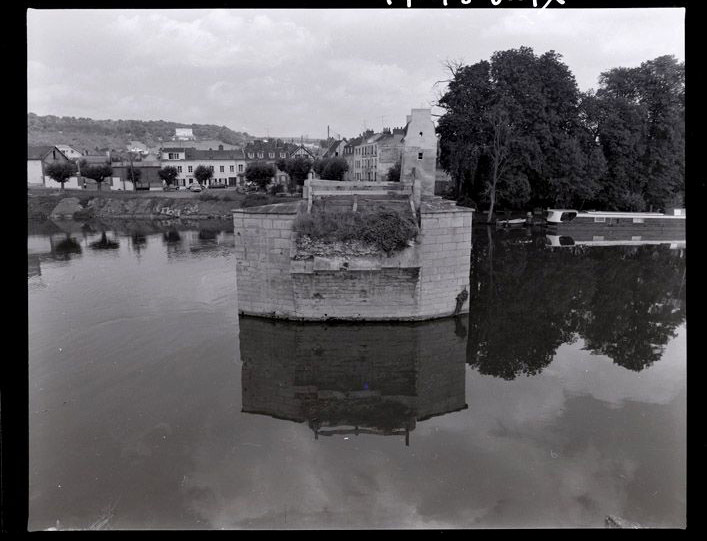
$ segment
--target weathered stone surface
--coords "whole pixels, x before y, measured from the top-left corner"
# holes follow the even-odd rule
[[[291,230],[296,214],[283,212],[284,208],[274,209],[274,205],[252,209],[238,209],[233,216],[236,245],[239,298],[239,308],[242,313],[289,319],[406,320],[428,319],[468,312],[469,272],[471,241],[471,210],[443,202],[426,200],[430,208],[421,212],[421,228],[417,241],[403,251],[389,256],[361,243],[317,243],[306,238],[296,239]]]

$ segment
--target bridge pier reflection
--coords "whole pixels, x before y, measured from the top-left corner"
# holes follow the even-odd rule
[[[403,437],[408,446],[411,434],[419,421],[468,408],[465,399],[466,332],[460,332],[460,327],[466,329],[468,315],[429,322],[400,324],[302,323],[279,321],[240,316],[240,352],[242,363],[242,412],[307,423],[315,438],[367,434]]]

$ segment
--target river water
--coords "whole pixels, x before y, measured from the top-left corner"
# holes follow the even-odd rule
[[[684,245],[590,246],[549,246],[543,232],[478,230],[473,237],[470,315],[416,324],[304,324],[238,317],[233,236],[227,224],[80,224],[59,222],[32,225],[28,234],[30,494],[30,529],[112,529],[604,527],[607,514],[652,527],[683,527],[686,522],[686,387],[685,250]]]

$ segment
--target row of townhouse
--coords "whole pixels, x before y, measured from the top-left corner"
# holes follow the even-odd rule
[[[159,189],[163,185],[157,173],[162,166],[173,165],[178,171],[177,182],[178,186],[187,186],[195,182],[194,172],[199,165],[209,166],[214,176],[208,181],[209,185],[239,186],[245,184],[245,173],[249,163],[262,162],[275,166],[274,182],[285,184],[289,181],[288,175],[276,167],[278,160],[302,156],[314,161],[315,155],[303,146],[277,140],[273,141],[258,140],[248,144],[245,149],[239,149],[230,145],[208,142],[210,148],[204,149],[205,142],[189,141],[170,141],[169,146],[160,149],[157,156],[134,154],[132,160],[121,156],[117,153],[89,154],[80,152],[67,145],[28,146],[28,168],[27,181],[29,185],[57,186],[46,174],[46,165],[58,161],[78,163],[84,161],[90,164],[109,163],[113,169],[113,177],[104,182],[115,190],[136,189],[127,179],[129,169],[140,170],[140,185],[144,188],[153,187]],[[92,180],[81,177],[79,170],[79,175],[70,178],[63,186],[76,189],[94,187]],[[183,146],[179,143],[184,143],[191,146]]]
[[[345,154],[349,163],[348,180],[363,181],[385,181],[389,170],[400,162],[402,154],[402,141],[404,133],[404,128],[384,128],[381,133],[366,132],[359,138],[353,140],[353,144],[348,144],[349,152]]]
[[[203,150],[171,146],[162,148],[160,158],[163,165],[171,165],[176,167],[178,173],[177,182],[178,186],[187,186],[195,182],[194,172],[199,165],[210,168],[213,174],[212,178],[208,180],[208,185],[241,186],[245,181],[245,173],[249,164],[257,162],[272,164],[275,168],[275,174],[272,180],[277,183],[286,184],[289,179],[287,174],[277,168],[277,162],[282,159],[301,157],[306,157],[313,161],[316,157],[304,147],[280,141],[257,140],[248,143],[244,149],[225,150],[221,144],[216,150]]]
[[[165,165],[175,166],[178,172],[177,185],[185,187],[195,182],[194,172],[199,165],[209,167],[213,173],[208,185],[239,186],[245,184],[245,174],[249,163],[262,162],[276,166],[272,182],[286,184],[289,180],[288,175],[276,167],[280,159],[304,157],[314,161],[320,156],[304,145],[277,139],[251,141],[242,149],[216,141],[196,141],[192,139],[175,137],[154,156],[145,155],[130,161],[117,161],[115,156],[81,153],[67,146],[28,147],[28,183],[50,185],[44,170],[46,164],[58,160],[86,160],[90,163],[109,162],[115,171],[111,182],[113,189],[129,189],[126,184],[127,170],[136,168],[141,170],[141,184],[161,188],[162,184],[157,174],[158,170]],[[390,169],[403,162],[406,149],[417,148],[414,156],[408,153],[406,164],[409,170],[428,170],[430,163],[435,164],[437,159],[437,142],[430,109],[413,109],[404,128],[384,128],[379,134],[369,130],[355,138],[333,141],[321,157],[330,158],[340,157],[346,160],[348,167],[344,180],[355,181],[385,181]],[[72,185],[72,178],[66,187],[88,187],[84,178],[84,185]],[[404,166],[402,176],[408,175]],[[316,178],[312,170],[309,178]],[[130,142],[136,148],[137,142]]]
[[[425,145],[417,153],[418,167],[424,160],[427,164],[430,159],[437,161],[437,141],[429,109],[413,109],[407,117],[405,127],[385,128],[379,134],[370,129],[358,136],[349,140],[338,141],[332,145],[336,150],[336,155],[344,158],[348,165],[348,169],[343,180],[352,181],[386,181],[389,170],[402,162],[407,137],[407,147],[411,145],[413,135],[415,140],[415,145],[419,144],[419,140],[425,139]],[[408,132],[413,123],[416,130],[418,125],[424,125],[426,128],[408,136]]]

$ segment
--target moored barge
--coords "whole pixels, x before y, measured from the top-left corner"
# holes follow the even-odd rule
[[[655,212],[624,212],[602,211],[579,211],[571,209],[547,209],[545,214],[547,226],[565,229],[596,228],[602,229],[606,228],[632,230],[643,230],[647,229],[656,230],[668,230],[684,231],[686,216],[685,208],[673,209],[667,213]]]

